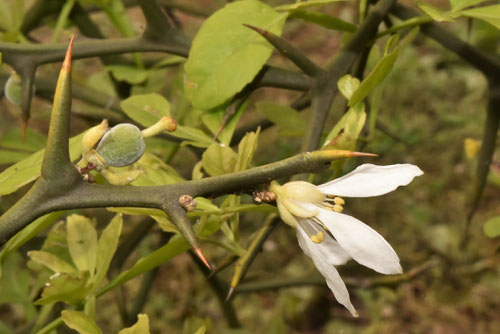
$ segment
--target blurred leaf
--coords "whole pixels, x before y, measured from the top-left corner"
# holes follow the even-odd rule
[[[135,95],[130,97],[122,101],[120,105],[124,112],[132,119],[145,127],[149,127],[153,125],[164,116],[170,116],[170,103],[161,95],[154,93],[149,93],[151,94]]]
[[[234,167],[236,163],[237,159],[237,155],[230,147],[215,143],[208,147],[206,151],[203,153],[202,158],[203,168],[209,175],[214,176],[226,174],[234,171]]]
[[[203,24],[193,40],[188,59],[185,65],[185,93],[194,107],[202,109],[210,109],[222,104],[238,92],[255,77],[270,56],[273,50],[272,46],[259,34],[247,28],[242,24],[252,24],[280,36],[287,14],[279,13],[267,5],[255,0],[231,2],[210,16]]]
[[[489,6],[465,10],[461,11],[460,14],[470,17],[484,20],[494,26],[498,29],[500,29],[500,4]]]
[[[453,19],[449,14],[448,12],[444,12],[441,10],[425,2],[423,2],[419,1],[417,4],[420,9],[434,20],[439,22],[446,21],[453,21]]]
[[[245,170],[249,167],[254,155],[256,149],[258,144],[258,140],[260,132],[260,128],[255,132],[250,132],[246,134],[240,142],[238,146],[238,155],[234,170],[237,171],[241,171]]]
[[[158,68],[184,63],[186,60],[184,57],[175,55],[171,55],[164,57],[164,58],[156,63],[155,63],[153,67]]]
[[[347,74],[339,79],[337,85],[340,91],[344,97],[348,100],[352,97],[353,93],[357,90],[360,84],[360,83],[359,79],[354,77],[349,74]]]
[[[37,312],[32,303],[32,297],[30,294],[30,285],[31,281],[30,274],[26,267],[25,261],[21,255],[17,253],[11,253],[2,264],[3,270],[3,275],[0,279],[0,304],[7,304],[18,303],[22,305],[24,309],[26,320],[29,321],[34,318]]]
[[[387,54],[379,61],[375,67],[365,79],[361,83],[356,91],[354,92],[349,100],[349,106],[354,106],[361,101],[372,92],[372,90],[380,84],[387,76],[390,72],[399,54],[399,47],[396,47],[392,52]]]
[[[37,219],[28,225],[10,239],[7,242],[3,248],[0,253],[0,278],[2,274],[2,263],[6,257],[6,256],[15,251],[20,247],[30,240],[35,236],[41,231],[45,229],[53,223],[63,215],[66,211],[61,211],[57,212],[54,212],[43,216]]]
[[[34,130],[35,129],[28,128],[26,132],[25,138],[23,140],[22,133],[22,129],[16,127],[4,133],[0,139],[0,146],[4,148],[22,150],[33,152],[37,151],[44,148],[46,144],[46,136],[43,134]]]
[[[148,316],[145,314],[138,314],[137,317],[138,317],[138,321],[131,327],[120,330],[119,334],[148,334],[150,333]]]
[[[0,165],[5,164],[10,164],[15,163],[24,159],[25,159],[31,155],[29,153],[4,150],[0,149]]]
[[[102,332],[93,319],[84,313],[79,311],[67,310],[63,310],[61,313],[62,319],[67,326],[81,334],[102,334]]]
[[[450,0],[450,6],[451,4],[452,11],[458,11],[467,7],[469,7],[483,2],[487,0]]]
[[[117,214],[111,221],[108,225],[102,232],[98,241],[97,248],[96,271],[95,285],[97,288],[105,277],[114,254],[116,251],[118,243],[121,233],[122,229],[123,221],[121,214]]]
[[[97,234],[95,229],[92,225],[90,219],[86,218],[86,217],[74,214],[67,218],[67,239],[69,251],[74,262],[78,269],[82,271],[88,271],[91,277],[93,277],[95,273],[97,254]]]
[[[115,78],[119,81],[124,81],[134,85],[134,84],[138,84],[143,83],[147,79],[149,75],[149,71],[144,69],[139,68],[134,66],[122,65],[110,65],[105,68],[110,71]]]
[[[490,219],[484,224],[483,229],[485,235],[490,238],[495,238],[499,236],[500,236],[500,216],[497,216]]]
[[[75,267],[65,261],[54,254],[43,251],[31,251],[27,254],[32,260],[38,263],[43,265],[51,270],[56,273],[63,273],[76,274],[77,271]]]
[[[58,273],[52,276],[50,280],[46,285],[42,292],[41,298],[35,301],[35,305],[44,305],[60,301],[70,304],[77,304],[84,300],[89,292],[92,286],[89,282],[89,277],[88,272],[81,272],[81,275],[77,276],[66,273]]]
[[[323,27],[327,29],[350,32],[356,31],[357,27],[356,25],[350,23],[329,15],[317,12],[308,11],[302,10],[295,10],[290,12],[290,18],[294,18],[301,19],[307,22],[311,22]]]
[[[213,204],[209,199],[201,197],[197,197],[193,199],[197,202],[196,210],[213,211],[220,211],[219,207]]]
[[[283,135],[299,136],[303,134],[305,130],[305,121],[298,111],[290,107],[280,105],[270,102],[260,101],[256,103],[257,110],[280,128],[280,134]]]
[[[109,73],[105,71],[100,71],[92,74],[87,78],[86,82],[86,86],[87,86],[106,94],[112,97],[116,96],[115,88],[113,82],[110,77]]]
[[[159,209],[146,208],[126,207],[108,207],[107,210],[111,212],[121,213],[129,215],[147,215],[152,216],[167,217],[166,213],[163,211]]]
[[[190,249],[189,245],[182,236],[178,235],[173,237],[169,242],[169,243],[156,250],[144,257],[140,259],[128,270],[122,272],[98,292],[98,296],[108,291],[145,272],[149,271],[172,258]]]
[[[40,175],[41,166],[45,150],[40,150],[29,157],[9,167],[0,174],[0,196],[9,194],[16,191],[21,187],[37,179]],[[84,133],[70,139],[69,143],[70,155],[72,161],[78,158],[81,154],[82,149],[81,146],[81,140]]]
[[[467,159],[473,159],[477,154],[481,146],[481,141],[473,139],[474,138],[465,138],[464,141],[464,150],[466,154]]]
[[[324,5],[335,2],[344,1],[346,0],[309,0],[307,1],[299,1],[293,4],[291,4],[281,5],[274,8],[277,10],[293,10],[301,8],[305,8]]]

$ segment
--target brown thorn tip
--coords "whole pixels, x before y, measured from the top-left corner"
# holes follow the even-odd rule
[[[358,157],[356,156],[363,157],[375,157],[379,155],[377,154],[368,153],[362,152],[350,152],[349,156],[352,157]]]
[[[234,287],[231,286],[229,289],[228,293],[225,300],[226,302],[229,301],[229,300],[232,296],[234,291]]]
[[[211,270],[212,269],[210,265],[202,252],[200,247],[194,247],[193,249],[195,253],[201,261],[205,264],[207,268]]]
[[[75,34],[73,34],[70,40],[69,44],[64,61],[62,69],[69,72],[71,69],[71,63],[72,49],[75,37]]]

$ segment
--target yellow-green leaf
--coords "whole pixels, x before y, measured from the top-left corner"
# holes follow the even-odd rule
[[[235,152],[229,147],[221,144],[213,144],[209,146],[202,156],[202,161],[204,170],[211,176],[222,175],[228,173],[233,172],[237,160],[237,156]]]
[[[242,24],[250,24],[280,35],[287,15],[276,11],[268,5],[256,0],[247,0],[230,3],[216,12],[205,21],[193,40],[188,59],[185,65],[185,94],[194,106],[201,109],[210,109],[224,103],[238,92],[255,77],[270,56],[273,50],[272,46],[261,36],[256,32],[247,28]]]
[[[34,261],[45,266],[51,270],[56,273],[76,273],[76,268],[62,259],[55,255],[51,253],[42,251],[28,251],[28,256]]]
[[[102,332],[93,319],[84,313],[79,311],[69,310],[65,310],[61,312],[62,319],[67,326],[81,334],[102,334]]]
[[[148,316],[145,314],[138,314],[138,321],[131,327],[120,330],[119,334],[148,334],[150,333]]]
[[[105,276],[107,272],[113,256],[116,251],[123,224],[123,220],[121,214],[117,214],[111,221],[107,227],[103,230],[100,237],[98,241],[97,247],[96,272],[95,284],[97,287],[101,283]]]
[[[465,10],[458,12],[463,15],[474,18],[481,19],[493,25],[498,29],[500,29],[500,4],[496,5],[488,6],[483,7]]]
[[[86,218],[86,217],[74,214],[67,218],[67,236],[68,248],[73,261],[79,270],[84,271],[88,271],[91,276],[93,277],[95,273],[97,254],[97,234],[95,229],[92,225],[90,219]]]

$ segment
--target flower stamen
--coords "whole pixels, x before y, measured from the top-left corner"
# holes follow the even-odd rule
[[[318,243],[318,244],[324,241],[325,237],[324,232],[320,231],[317,234],[313,235],[310,236],[311,241],[315,242],[313,243]]]

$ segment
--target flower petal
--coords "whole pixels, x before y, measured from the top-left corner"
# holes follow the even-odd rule
[[[346,175],[319,186],[317,187],[326,194],[349,197],[367,197],[383,195],[392,191],[398,187],[408,185],[415,177],[423,174],[419,167],[411,164],[399,164],[383,166],[379,166],[371,164],[363,164],[350,173]]]
[[[320,209],[320,213],[317,217],[325,224],[342,248],[356,261],[378,272],[385,274],[399,274],[403,272],[397,255],[393,249],[383,237],[367,225],[353,217],[343,214],[322,209]]]
[[[312,258],[312,251],[308,249],[310,246],[319,250],[326,261],[332,265],[343,265],[352,258],[349,255],[320,225],[311,220],[300,219],[298,224],[302,228],[297,232],[297,236],[300,246],[306,255]],[[307,242],[303,239],[311,239],[310,236],[318,233],[319,232],[323,232],[325,237],[321,243]]]
[[[328,286],[333,293],[337,301],[348,309],[355,318],[359,315],[350,301],[349,293],[346,286],[335,267],[327,262],[323,256],[322,252],[320,252],[315,243],[311,241],[306,233],[299,224],[297,227],[297,235],[299,242],[303,244],[303,248],[306,254],[310,256],[319,272],[325,277]]]

